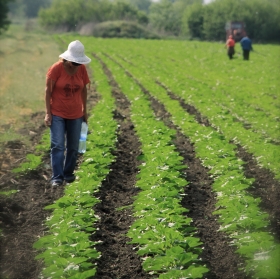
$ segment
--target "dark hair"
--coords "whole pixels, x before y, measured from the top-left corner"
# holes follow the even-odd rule
[[[78,66],[82,65],[82,64],[74,62],[71,62],[73,66]]]
[[[82,65],[82,64],[70,61],[69,61],[65,59],[63,59],[63,62],[71,62],[73,66],[78,66]]]

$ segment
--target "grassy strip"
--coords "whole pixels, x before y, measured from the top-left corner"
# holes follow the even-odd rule
[[[0,132],[0,142],[12,141],[17,139],[23,142],[29,147],[31,147],[29,137],[17,132],[24,127],[32,128],[32,124],[30,121],[30,115],[37,112],[41,112],[44,108],[44,91],[45,77],[47,70],[51,63],[55,61],[60,53],[56,43],[50,38],[52,37],[41,30],[40,31],[36,23],[35,29],[26,31],[24,24],[11,24],[8,30],[0,36],[1,51],[0,62],[1,83],[0,90],[1,101],[0,106],[0,117],[1,121]]]
[[[35,153],[31,153],[26,155],[26,159],[22,164],[21,162],[20,166],[12,170],[12,172],[17,173],[25,173],[29,171],[37,169],[42,163],[42,155],[48,151],[50,147],[49,138],[49,129],[46,129],[42,136],[41,140],[37,146],[36,144]],[[55,38],[61,49],[63,44],[62,43],[57,36],[53,38]],[[34,36],[34,34],[31,35]]]
[[[131,103],[132,120],[135,126],[136,132],[142,145],[142,155],[139,159],[143,161],[136,186],[143,190],[137,195],[134,204],[134,215],[137,219],[128,232],[128,236],[132,239],[130,242],[139,246],[138,254],[143,257],[143,268],[151,274],[156,274],[160,279],[193,278],[202,278],[204,273],[208,271],[202,264],[198,258],[201,251],[201,243],[199,239],[193,236],[195,229],[191,225],[191,218],[186,218],[181,214],[188,211],[180,205],[181,196],[184,188],[188,182],[181,178],[179,170],[186,167],[182,164],[182,159],[171,143],[172,138],[176,132],[165,126],[163,122],[156,120],[146,96],[135,82],[127,77],[123,70],[106,57],[102,56],[102,60],[106,62],[123,92],[127,96]]]
[[[36,145],[34,153],[30,153],[26,155],[26,159],[22,164],[21,162],[20,166],[12,170],[12,172],[17,173],[25,173],[29,171],[37,169],[42,163],[42,156],[48,151],[50,147],[49,138],[49,129],[46,129],[42,136],[42,137],[38,145]]]
[[[93,61],[91,66],[94,68],[94,76],[97,81],[98,92],[102,92],[102,99],[95,107],[89,120],[89,129],[93,131],[88,137],[87,144],[87,151],[84,155],[84,161],[77,172],[77,181],[65,187],[65,195],[53,204],[45,208],[53,210],[51,217],[45,222],[49,229],[47,235],[40,238],[34,245],[34,247],[44,251],[35,258],[39,259],[43,259],[46,267],[43,271],[43,278],[49,278],[53,279],[60,278],[82,279],[89,278],[96,273],[96,267],[95,263],[96,259],[100,257],[100,253],[94,248],[95,243],[89,240],[89,236],[96,229],[93,224],[99,217],[95,215],[93,208],[94,205],[100,201],[92,195],[99,189],[102,182],[110,171],[109,167],[114,158],[111,152],[115,145],[116,137],[117,124],[113,119],[114,102],[110,92],[110,87],[105,78],[99,64]]]
[[[220,210],[216,210],[215,214],[219,215],[219,221],[221,224],[220,230],[227,232],[233,240],[231,243],[237,246],[237,252],[241,254],[246,260],[246,264],[245,271],[249,274],[253,273],[255,278],[279,278],[279,269],[278,265],[280,252],[280,245],[275,242],[273,236],[266,230],[269,224],[268,215],[259,209],[260,200],[252,198],[245,190],[250,187],[252,180],[246,179],[243,172],[242,161],[235,156],[235,146],[228,143],[224,136],[220,134],[211,127],[205,127],[197,124],[193,116],[186,113],[177,101],[170,99],[163,88],[159,88],[150,77],[144,76],[141,68],[137,69],[133,68],[133,75],[140,77],[143,84],[151,93],[151,94],[161,102],[172,116],[172,120],[181,130],[185,135],[189,137],[194,144],[198,156],[202,161],[204,166],[208,167],[215,180],[213,186],[213,190],[217,193],[218,201],[217,206]]]
[[[49,149],[49,130],[46,129],[46,130],[43,134],[41,139],[38,145],[36,145],[34,154],[32,153],[27,154],[26,157],[25,161],[20,164],[19,167],[13,169],[12,172],[15,173],[26,173],[33,170],[37,169],[42,163],[42,157]],[[18,190],[12,190],[10,191],[0,191],[0,195],[9,196],[13,194],[18,192]]]

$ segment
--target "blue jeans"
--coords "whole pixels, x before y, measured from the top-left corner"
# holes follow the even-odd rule
[[[75,169],[78,152],[79,141],[82,121],[83,121],[83,117],[76,119],[65,119],[58,116],[52,115],[52,122],[50,127],[51,135],[51,162],[53,174],[51,180],[53,182],[63,182],[63,180],[69,180],[74,178],[74,169]]]

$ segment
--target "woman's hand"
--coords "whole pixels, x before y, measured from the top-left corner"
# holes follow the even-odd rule
[[[52,115],[49,113],[48,112],[45,116],[45,120],[44,118],[45,124],[47,126],[51,126],[52,119]]]
[[[87,110],[87,89],[86,85],[85,85],[82,91],[82,95],[83,109],[83,119],[84,117],[83,122],[84,120],[87,124],[88,119]]]
[[[87,123],[88,123],[88,115],[85,111],[83,118],[83,121]]]

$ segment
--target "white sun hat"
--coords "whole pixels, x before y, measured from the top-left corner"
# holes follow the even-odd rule
[[[68,46],[68,50],[58,56],[68,61],[75,62],[81,64],[87,64],[91,62],[91,59],[84,54],[84,45],[78,40],[71,42]]]

